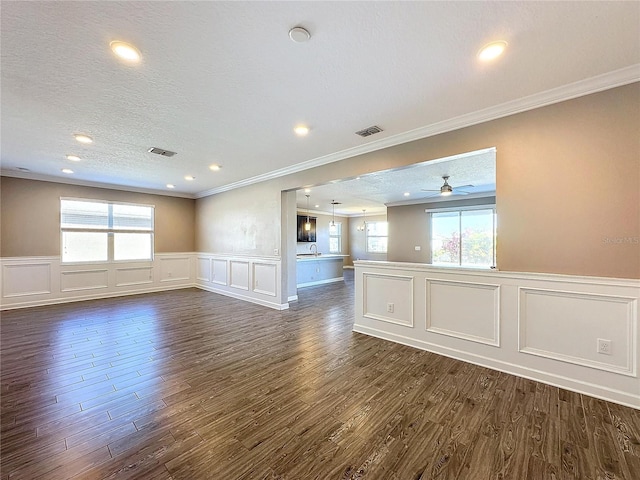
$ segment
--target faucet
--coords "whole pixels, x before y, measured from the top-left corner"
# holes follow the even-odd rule
[[[310,245],[309,250],[313,252],[316,257],[318,254],[317,249],[317,245],[315,243]],[[314,246],[315,248],[315,253],[313,250]]]

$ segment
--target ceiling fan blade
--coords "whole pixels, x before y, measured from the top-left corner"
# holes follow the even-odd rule
[[[470,192],[454,189],[453,193],[451,194],[456,195],[468,195]]]
[[[428,192],[440,192],[439,188],[438,190],[426,189],[421,189],[421,191]]]
[[[474,185],[469,184],[467,185],[453,186],[454,191],[456,189],[471,187],[474,187]]]

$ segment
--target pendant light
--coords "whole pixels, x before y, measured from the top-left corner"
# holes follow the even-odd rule
[[[337,202],[334,200],[333,199],[331,203],[332,205],[332,220],[330,224],[330,232],[333,233],[334,233],[336,229],[335,216],[335,205],[340,204],[341,204],[341,202]]]
[[[358,225],[357,228],[358,231],[364,231],[366,228],[366,209],[363,209],[363,221],[362,225]]]
[[[311,230],[311,225],[309,215],[309,201],[310,195],[308,194],[306,194],[307,202],[307,215],[306,222],[304,225],[304,230],[308,232]]]

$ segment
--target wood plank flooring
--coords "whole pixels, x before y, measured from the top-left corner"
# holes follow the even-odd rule
[[[104,479],[370,479],[393,480],[436,479],[623,479],[640,480],[640,411],[352,332],[353,314],[353,275],[344,283],[300,289],[298,302],[281,312],[195,289],[3,312],[1,322],[1,408],[0,479],[71,478]]]

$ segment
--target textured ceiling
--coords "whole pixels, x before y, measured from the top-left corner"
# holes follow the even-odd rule
[[[175,195],[196,196],[278,171],[330,160],[337,152],[375,145],[408,132],[587,79],[636,66],[640,61],[639,22],[640,2],[88,2],[1,2],[1,158],[3,174],[110,185],[126,188],[166,192],[165,183],[176,184]],[[125,40],[138,46],[144,59],[136,66],[125,65],[110,53],[109,41]],[[510,43],[505,55],[492,64],[480,64],[475,56],[481,46],[498,38]],[[288,38],[287,31],[298,24],[309,29],[311,41],[297,45]],[[365,139],[353,132],[375,124],[385,131]],[[96,140],[90,147],[75,143],[72,133],[86,132]],[[179,152],[171,159],[146,153],[151,146]],[[297,138],[291,130],[298,123],[306,123],[312,129],[306,138]],[[75,164],[64,159],[68,153],[84,158]],[[220,173],[208,170],[211,162],[224,165]],[[60,172],[65,167],[75,170],[71,177]],[[188,174],[197,177],[191,183],[182,178]]]
[[[430,161],[412,165],[408,167],[377,172],[328,184],[311,187],[308,193],[301,189],[296,192],[297,208],[306,211],[307,207],[306,194],[309,194],[310,211],[332,212],[332,200],[341,203],[335,206],[335,214],[348,215],[362,215],[362,210],[366,208],[367,214],[375,214],[386,213],[386,205],[393,205],[439,201],[458,200],[475,196],[486,196],[494,194],[496,185],[495,149],[467,153],[454,157]],[[448,182],[454,189],[454,195],[442,198],[438,193],[445,175],[450,177]],[[465,188],[455,189],[461,185]],[[405,191],[410,196],[404,196]]]

